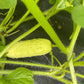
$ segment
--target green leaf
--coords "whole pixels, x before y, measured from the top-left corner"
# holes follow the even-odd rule
[[[84,6],[82,5],[78,6],[77,6],[73,8],[72,14],[72,18],[74,22],[82,27],[84,27]]]
[[[67,8],[63,9],[71,14],[73,9],[73,7],[65,7]]]
[[[5,9],[14,8],[16,5],[17,4],[17,0],[0,0],[0,9]]]
[[[33,77],[33,75],[31,71],[25,68],[21,67],[19,68],[18,68],[11,73],[3,77],[3,79],[8,83],[5,83],[5,84],[9,83],[7,84],[33,84],[34,82],[34,81],[32,77]],[[3,84],[3,83],[2,82],[2,84]]]
[[[55,4],[56,0],[49,0],[50,5],[51,4]]]
[[[74,0],[72,4],[75,6],[78,6],[82,4],[82,0]]]
[[[10,84],[8,83],[2,78],[0,78],[0,84]]]

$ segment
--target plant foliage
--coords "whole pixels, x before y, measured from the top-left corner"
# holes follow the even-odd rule
[[[17,0],[0,0],[0,9],[7,9],[14,8],[16,6],[17,2]]]

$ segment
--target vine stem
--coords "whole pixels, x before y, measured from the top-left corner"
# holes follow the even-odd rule
[[[74,0],[71,0],[70,3],[71,5]]]
[[[83,1],[83,7],[84,5],[84,0]]]
[[[1,39],[2,41],[4,47],[5,45],[6,44],[4,35],[1,34],[0,37],[1,35]]]
[[[50,68],[58,70],[60,69],[60,67],[48,65],[42,64],[33,63],[25,62],[13,61],[9,61],[5,60],[7,61],[0,61],[0,63],[5,63],[12,64],[23,65],[27,66],[25,65],[30,66],[40,67],[47,68],[52,69]]]
[[[60,81],[67,84],[68,82],[68,84],[72,84],[72,82],[63,78],[59,78],[59,76],[51,75],[51,74],[48,70],[47,72],[41,71],[32,71],[34,75],[38,75],[51,77]],[[15,70],[2,70],[1,69],[0,74],[9,74],[13,72]]]
[[[17,23],[10,29],[6,32],[7,34],[11,32],[17,28],[24,20],[29,14],[31,12],[28,10],[18,22],[17,20]],[[39,1],[40,0],[36,0],[35,3],[38,3]]]
[[[68,52],[67,51],[66,47],[65,47],[60,39],[52,27],[47,20],[46,21],[47,17],[50,18],[51,15],[47,16],[46,18],[45,18],[43,14],[36,3],[35,2],[34,0],[22,0],[22,1],[25,5],[27,8],[28,9],[29,9],[31,13],[40,24],[41,26],[50,37],[55,43],[56,44],[57,44],[59,49],[64,53]],[[54,12],[56,13],[59,11],[57,10]],[[53,12],[52,14],[54,14]],[[39,17],[40,17],[40,18],[39,19]]]
[[[9,33],[16,29],[22,22],[28,15],[30,13],[29,9],[18,22],[10,29],[5,33]]]
[[[72,82],[68,80],[61,78],[58,77],[60,76],[53,75],[52,76],[50,72],[37,71],[33,71],[33,74],[36,75],[46,76],[51,77],[60,81],[67,84],[68,82],[68,84],[72,84]]]
[[[6,44],[4,35],[0,34],[3,46],[5,46],[5,44]],[[4,70],[5,66],[5,63],[0,63],[0,66],[1,70]],[[0,78],[2,78],[2,75],[0,73]],[[2,60],[3,60],[3,59],[2,58]],[[4,60],[5,60],[5,59],[4,58]]]
[[[2,20],[1,26],[6,25],[4,24],[8,24],[7,23],[14,13],[15,9],[16,8],[10,8],[7,15],[3,21]]]
[[[78,36],[81,28],[79,27],[81,26],[77,25],[74,35],[68,48],[70,53],[72,53],[76,42]]]
[[[73,83],[73,84],[77,84],[77,81],[75,72],[73,62],[72,58],[69,64],[70,72],[71,72],[71,76]]]
[[[68,58],[68,60],[71,58],[75,44],[78,36],[81,28],[79,27],[81,26],[77,25],[74,35],[68,48],[67,54]],[[69,66],[70,70],[73,83],[73,84],[77,84],[77,81],[74,68],[73,61],[73,59],[71,59],[70,63],[69,61]]]

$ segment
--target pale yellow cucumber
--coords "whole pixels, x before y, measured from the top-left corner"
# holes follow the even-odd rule
[[[7,57],[14,58],[21,58],[28,57],[39,56],[44,55],[48,53],[52,50],[51,42],[47,39],[37,38],[39,39],[35,39],[23,41],[18,42],[8,49]]]

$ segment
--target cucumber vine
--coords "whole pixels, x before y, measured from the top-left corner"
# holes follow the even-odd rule
[[[74,49],[78,36],[80,32],[81,28],[84,28],[84,0],[49,0],[49,3],[52,4],[52,7],[47,10],[42,12],[39,7],[38,4],[39,1],[40,3],[40,0],[21,0],[21,1],[25,6],[27,9],[27,10],[23,16],[18,20],[14,22],[12,21],[14,17],[13,16],[17,7],[15,7],[19,4],[17,4],[17,0],[1,0],[0,3],[0,8],[1,10],[5,9],[8,10],[7,14],[2,22],[1,21],[0,28],[0,39],[1,37],[0,46],[0,69],[1,67],[0,74],[0,83],[3,84],[34,84],[33,75],[37,75],[48,76],[58,80],[66,84],[78,84],[77,76],[83,78],[84,78],[84,75],[75,72],[74,66],[80,66],[84,67],[84,61],[77,61],[84,56],[84,52],[83,52],[78,56],[75,59],[74,56]],[[67,58],[67,60],[65,63],[61,64],[61,62],[53,55],[52,51],[50,52],[51,58],[51,65],[49,65],[34,63],[27,62],[11,61],[7,60],[7,52],[9,48],[22,39],[32,33],[37,29],[40,27],[40,25],[52,40],[55,44],[54,46],[59,48],[62,53],[64,53]],[[62,42],[58,35],[57,34],[54,30],[50,23],[49,24],[48,19],[62,10],[69,12],[73,21],[73,30],[72,34],[69,39],[71,40],[70,44],[66,47]],[[38,23],[34,26],[24,33],[8,44],[6,44],[6,37],[16,33],[14,31],[21,23],[32,20],[32,19],[36,19]],[[27,69],[22,67],[18,68],[15,70],[5,70],[5,65],[6,63],[11,64],[33,66],[37,67],[41,67],[49,69],[46,73],[46,71],[35,71],[33,70],[31,71]],[[69,80],[64,78],[65,75],[66,77],[66,73],[67,73],[71,74],[71,77],[72,81]],[[54,59],[58,62],[59,66],[54,66],[53,62],[53,58]],[[6,14],[0,13],[1,15],[5,15]],[[2,76],[5,74],[7,74],[6,76]],[[24,75],[23,78],[22,77],[21,79],[22,75]],[[14,77],[16,78],[14,81]],[[31,14],[31,15],[28,14],[32,13]],[[8,27],[11,26],[11,28]],[[69,70],[66,69],[69,68]],[[25,50],[24,51],[25,53]]]

